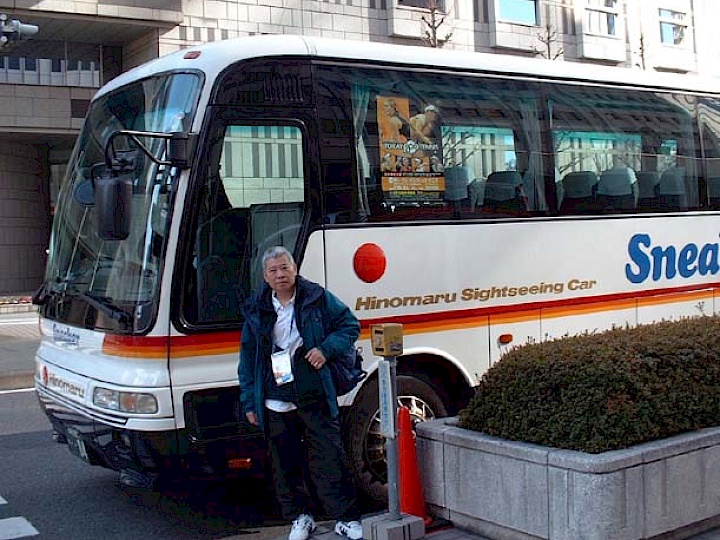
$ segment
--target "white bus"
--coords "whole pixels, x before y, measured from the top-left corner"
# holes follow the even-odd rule
[[[418,420],[454,414],[467,402],[481,376],[509,347],[571,334],[715,312],[720,268],[720,82],[545,60],[293,36],[264,36],[206,44],[151,61],[110,81],[94,97],[64,180],[53,226],[46,280],[37,294],[43,338],[37,354],[36,386],[40,401],[60,439],[87,462],[149,478],[168,472],[263,476],[266,456],[261,434],[238,415],[237,365],[243,301],[263,280],[258,258],[268,246],[283,244],[295,254],[301,274],[329,288],[353,309],[363,325],[360,342],[370,376],[355,392],[341,399],[347,448],[363,493],[381,498],[386,477],[378,410],[376,364],[368,342],[370,324],[393,321],[404,325],[404,355],[398,360],[398,396]]]

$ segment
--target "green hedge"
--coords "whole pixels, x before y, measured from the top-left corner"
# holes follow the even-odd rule
[[[484,375],[472,400],[459,414],[459,426],[502,438],[594,453],[624,448],[637,444],[720,424],[720,318],[714,316],[693,318],[566,338],[514,348]]]

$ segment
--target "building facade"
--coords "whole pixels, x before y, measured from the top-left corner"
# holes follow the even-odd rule
[[[0,0],[0,14],[40,27],[33,38],[8,43],[0,49],[0,294],[23,294],[35,290],[42,282],[54,205],[64,170],[91,98],[97,88],[121,72],[156,57],[201,43],[257,34],[301,34],[350,40],[388,42],[411,45],[440,45],[450,49],[544,57],[560,61],[613,65],[627,68],[720,76],[720,66],[714,61],[720,44],[720,36],[712,26],[720,12],[720,2],[713,0],[123,0]]]

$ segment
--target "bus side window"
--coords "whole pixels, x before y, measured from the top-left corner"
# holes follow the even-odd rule
[[[556,85],[550,94],[551,122],[556,166],[563,176],[579,173],[597,173],[599,180],[595,196],[597,212],[601,214],[686,211],[699,207],[698,167],[695,161],[697,136],[694,131],[693,104],[680,96],[667,93],[641,93],[620,89],[605,89],[574,87]],[[574,213],[566,206],[560,206],[560,213]]]
[[[720,210],[720,128],[720,101],[710,98],[702,98],[699,110],[700,125],[703,142],[702,146],[705,163],[705,187],[707,194],[707,210]]]

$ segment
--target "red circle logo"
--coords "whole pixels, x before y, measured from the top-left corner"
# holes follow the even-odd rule
[[[371,243],[367,243],[360,246],[356,251],[353,261],[354,270],[357,276],[363,281],[367,283],[373,283],[382,277],[387,267],[387,260],[383,251],[377,244]]]

